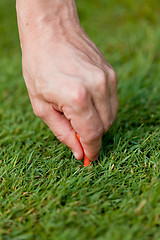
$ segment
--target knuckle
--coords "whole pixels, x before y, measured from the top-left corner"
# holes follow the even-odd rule
[[[106,71],[104,71],[100,69],[98,69],[97,73],[95,75],[95,81],[96,85],[95,83],[96,90],[97,90],[102,93],[105,93],[107,88],[107,76],[105,72]]]
[[[41,105],[42,104],[38,104],[38,107],[37,104],[32,104],[33,111],[35,115],[39,118],[43,119],[45,114],[44,115],[44,111]]]
[[[39,87],[37,83],[36,90],[36,96],[43,99],[46,99],[46,96],[48,96],[48,93],[44,87],[40,86]]]
[[[65,143],[66,142],[66,138],[62,135],[57,135],[55,134],[57,138],[60,142]]]
[[[81,109],[86,107],[88,99],[88,92],[86,87],[82,85],[83,86],[77,86],[72,90],[71,97],[71,101],[76,107],[77,109],[77,106],[79,110],[79,108]]]
[[[48,100],[50,96],[52,91],[50,90],[53,90],[49,87],[48,83],[44,84],[43,81],[43,79],[39,78],[37,78],[35,82],[35,89],[36,97],[41,99]]]
[[[118,83],[118,78],[116,72],[115,73],[114,69],[109,69],[108,72],[108,76],[110,81],[117,85]]]
[[[42,111],[37,108],[33,108],[33,111],[36,116],[40,118],[44,117],[43,116]]]
[[[112,119],[108,120],[105,125],[104,128],[104,133],[106,133],[112,125],[114,121],[113,117]]]
[[[69,144],[67,144],[68,142],[69,137],[70,139],[70,134],[56,133],[57,132],[54,133],[57,139],[61,142],[67,145]]]

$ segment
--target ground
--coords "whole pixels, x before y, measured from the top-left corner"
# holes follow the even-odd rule
[[[158,0],[121,1],[97,0],[85,0],[77,1],[79,15],[82,24],[88,34],[97,45],[117,72],[119,80],[118,90],[119,100],[119,111],[116,121],[109,131],[103,138],[103,146],[98,160],[89,171],[84,168],[82,162],[75,160],[70,150],[58,141],[44,123],[34,115],[31,107],[21,71],[21,58],[16,21],[15,0],[0,0],[0,7],[0,138],[0,240],[58,240],[95,240],[160,240],[160,120],[160,27],[160,4]]]

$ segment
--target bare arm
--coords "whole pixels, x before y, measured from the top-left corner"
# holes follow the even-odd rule
[[[75,135],[75,131],[79,134],[85,153],[89,159],[95,160],[100,152],[102,134],[107,131],[115,119],[118,107],[117,92],[117,78],[114,70],[108,63],[102,54],[93,42],[89,38],[81,26],[79,20],[74,0],[17,0],[17,13],[20,38],[22,50],[23,74],[34,112],[39,117],[48,125],[57,138],[68,146],[74,153],[77,159],[83,159],[83,152],[79,143]]]

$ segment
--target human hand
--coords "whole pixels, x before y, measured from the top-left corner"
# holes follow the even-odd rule
[[[59,15],[51,21],[47,21],[35,26],[30,28],[26,25],[21,23],[20,16],[18,17],[22,51],[23,74],[35,115],[39,117],[46,123],[57,138],[71,149],[77,159],[83,159],[83,151],[79,142],[75,134],[77,132],[84,150],[85,155],[91,160],[97,159],[101,146],[102,134],[108,131],[116,117],[118,105],[117,94],[117,78],[116,73],[93,42],[89,38],[79,23],[74,3],[73,5],[73,15]]]

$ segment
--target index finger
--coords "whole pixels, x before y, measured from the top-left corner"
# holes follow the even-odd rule
[[[87,157],[89,159],[92,161],[96,160],[99,154],[101,146],[102,140],[103,129],[103,125],[99,116],[93,104],[92,100],[88,97],[85,101],[79,102],[79,103],[78,107],[73,107],[74,111],[72,112],[70,121],[73,128],[78,134],[80,137],[80,141],[82,145],[84,152],[84,153]]]

